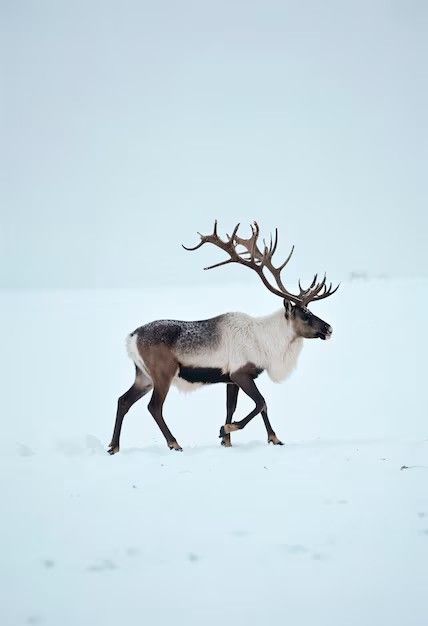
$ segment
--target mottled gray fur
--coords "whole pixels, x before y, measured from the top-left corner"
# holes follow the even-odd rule
[[[221,315],[210,319],[198,321],[158,320],[149,323],[135,330],[132,335],[137,334],[139,341],[146,345],[152,345],[158,343],[163,343],[169,346],[174,347],[183,352],[193,352],[205,347],[215,348],[219,344],[221,337],[221,322],[226,315]]]

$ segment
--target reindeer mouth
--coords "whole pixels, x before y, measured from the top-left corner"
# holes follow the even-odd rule
[[[329,327],[327,331],[321,332],[318,333],[317,337],[323,340],[327,340],[331,338],[332,333],[332,329],[330,328]]]

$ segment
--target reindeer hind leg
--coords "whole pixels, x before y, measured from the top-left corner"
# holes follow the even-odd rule
[[[120,444],[120,436],[124,417],[132,406],[136,402],[149,392],[152,387],[152,380],[147,376],[136,366],[136,376],[135,381],[131,387],[118,399],[116,416],[114,430],[111,442],[108,449],[108,453],[112,455],[119,452]]]
[[[175,438],[172,434],[164,420],[162,411],[164,402],[169,389],[169,383],[167,387],[163,384],[159,384],[154,387],[152,396],[148,406],[149,411],[155,420],[166,440],[168,447],[178,451],[182,451],[181,447],[177,442]]]
[[[173,379],[178,370],[178,362],[170,350],[165,346],[161,344],[149,347],[143,358],[149,369],[150,375],[153,381],[153,393],[148,405],[148,409],[165,438],[169,448],[181,451],[182,449],[172,434],[164,420],[163,413],[163,406]]]

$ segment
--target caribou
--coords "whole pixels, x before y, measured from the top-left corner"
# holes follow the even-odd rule
[[[192,252],[209,243],[226,252],[229,258],[203,269],[211,269],[233,263],[237,263],[254,271],[268,290],[283,300],[283,307],[269,316],[255,317],[239,312],[228,312],[207,320],[195,321],[156,320],[138,328],[128,335],[126,341],[128,353],[135,365],[135,382],[118,400],[114,431],[108,451],[112,455],[119,451],[121,430],[124,417],[134,403],[152,391],[148,409],[159,427],[170,449],[181,451],[182,449],[164,421],[163,406],[171,385],[187,391],[209,384],[225,383],[227,390],[227,406],[225,423],[220,430],[221,445],[231,447],[231,433],[243,429],[256,415],[261,414],[267,434],[268,443],[283,445],[270,424],[266,402],[255,383],[258,376],[265,371],[273,382],[280,382],[286,379],[296,366],[303,344],[303,339],[318,338],[326,340],[332,336],[332,327],[308,310],[308,304],[332,296],[340,286],[327,286],[326,275],[319,282],[317,274],[305,290],[299,280],[299,294],[291,293],[285,286],[281,276],[293,253],[294,245],[282,264],[275,265],[273,259],[278,243],[278,228],[269,243],[259,243],[260,229],[255,221],[251,226],[251,237],[243,238],[238,235],[239,223],[224,240],[218,234],[216,220],[212,234],[200,235],[200,242],[194,247],[182,247]],[[255,402],[255,408],[240,421],[231,421],[236,409],[239,389]]]

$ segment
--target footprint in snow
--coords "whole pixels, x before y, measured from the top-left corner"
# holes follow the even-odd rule
[[[92,435],[88,434],[87,436],[86,434],[86,447],[91,453],[92,454],[100,453],[105,454],[105,450],[103,445],[101,441],[96,437]]]
[[[28,446],[24,444],[20,444],[18,447],[18,455],[22,457],[30,457],[35,455],[35,452]]]
[[[87,568],[88,571],[97,572],[105,571],[109,570],[113,570],[117,569],[117,567],[115,563],[109,559],[103,559],[88,567]]]
[[[128,557],[135,557],[139,555],[140,554],[140,550],[138,548],[134,547],[129,547],[128,549],[127,547],[126,553]]]
[[[312,559],[314,560],[321,561],[326,560],[327,556],[321,553],[313,553],[312,555]]]

